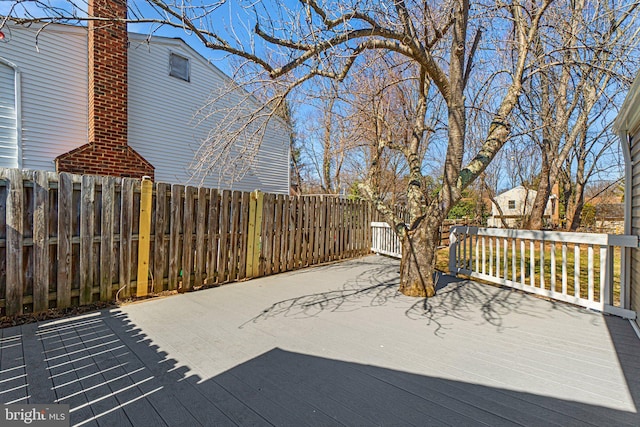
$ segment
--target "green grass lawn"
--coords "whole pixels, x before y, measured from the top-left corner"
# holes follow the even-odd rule
[[[580,297],[587,298],[588,294],[588,245],[580,245],[580,267],[578,283]],[[566,267],[567,285],[567,291],[568,295],[574,295],[575,285],[575,265],[574,244],[567,244],[567,263]],[[614,305],[619,305],[620,289],[620,274],[621,252],[620,248],[614,248],[613,285]],[[555,243],[555,270],[556,274],[554,291],[562,292],[562,243]],[[552,276],[551,259],[552,248],[550,243],[546,243],[544,249],[544,279],[546,289],[550,289]],[[600,246],[594,246],[593,254],[594,272],[593,276],[594,288],[594,293],[598,299],[600,284]],[[535,242],[534,256],[535,260],[535,286],[540,288],[540,242]],[[437,252],[437,268],[443,271],[448,271],[448,248],[443,248]],[[525,283],[531,286],[530,273],[530,249],[529,242],[525,240]],[[516,239],[516,251],[515,255],[516,269],[516,281],[521,281],[521,263],[520,240]],[[507,278],[512,280],[512,262],[513,258],[511,239],[507,239]],[[485,245],[485,272],[489,274],[489,244],[487,239]],[[500,239],[501,246],[500,251],[500,258],[501,278],[504,274],[504,256],[502,239]],[[480,271],[482,271],[482,250],[480,246],[479,253],[479,261]],[[496,265],[495,259],[496,253],[494,242],[493,264],[494,276]],[[475,258],[471,267],[475,270]]]

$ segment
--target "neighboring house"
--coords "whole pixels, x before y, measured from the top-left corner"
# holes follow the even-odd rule
[[[640,180],[637,179],[640,175],[640,73],[632,85],[614,124],[614,128],[619,136],[621,145],[625,160],[625,179],[624,212],[625,223],[624,232],[628,235],[640,235]],[[623,266],[622,270],[624,277],[620,279],[623,284],[628,282],[629,292],[625,293],[626,300],[621,302],[621,306],[628,306],[640,316],[640,251],[636,248],[626,250],[622,258]],[[640,322],[636,316],[636,322]]]
[[[48,25],[39,33],[39,25],[28,28],[9,24],[1,29],[5,38],[0,44],[0,167],[139,177],[150,174],[156,181],[230,188],[245,191],[257,189],[273,193],[289,194],[289,126],[278,117],[271,120],[255,161],[248,173],[232,184],[223,182],[215,173],[201,181],[201,177],[193,177],[189,168],[200,145],[222,116],[211,117],[199,123],[194,117],[216,91],[231,83],[231,79],[181,40],[127,33],[125,23],[110,23],[102,29],[91,20],[87,28],[67,25]],[[219,102],[228,104],[258,102],[239,89]],[[98,6],[120,8],[117,13],[126,15],[126,3],[107,0],[95,0],[92,5],[99,14]]]
[[[488,227],[495,227],[500,228],[504,227],[503,220],[509,228],[520,228],[524,218],[531,212],[537,193],[537,191],[528,189],[521,185],[497,195],[494,199],[496,203],[492,202],[492,215],[488,218],[487,223]],[[549,224],[557,224],[558,215],[557,190],[554,186],[554,191],[548,202],[544,213],[544,217]]]

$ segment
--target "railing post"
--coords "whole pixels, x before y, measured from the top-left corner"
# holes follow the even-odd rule
[[[601,277],[600,284],[601,284],[602,302],[606,305],[613,305],[613,246],[608,246],[606,247],[601,247],[600,273]]]
[[[630,256],[631,252],[630,248],[622,247],[621,250],[620,280],[620,307],[624,309],[630,309],[630,284],[629,280],[630,280],[629,268],[631,264],[630,261]]]
[[[458,244],[456,231],[456,227],[452,227],[450,230],[449,239],[449,274],[457,275],[458,270],[457,267],[457,252]]]

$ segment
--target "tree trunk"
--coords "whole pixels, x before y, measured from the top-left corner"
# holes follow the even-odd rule
[[[581,213],[583,209],[584,205],[584,186],[580,183],[576,184],[575,196],[575,200],[569,203],[567,208],[566,217],[567,222],[566,225],[566,230],[574,232],[579,228],[581,220]]]
[[[549,160],[543,152],[543,162],[539,178],[541,178],[536,189],[537,193],[525,224],[524,228],[532,230],[539,230],[543,228],[543,217],[547,202],[551,193],[551,185],[552,175],[549,164]],[[523,214],[527,217],[527,206],[529,197],[527,193],[527,197],[525,201],[525,207]]]
[[[402,244],[402,258],[400,272],[400,291],[403,295],[418,297],[430,297],[435,295],[435,282],[434,278],[437,247],[439,243],[440,235],[440,228],[443,218],[439,218],[439,215],[431,216],[427,215],[419,224],[415,229],[406,232]]]
[[[534,199],[533,206],[531,211],[527,228],[533,230],[539,230],[543,228],[544,224],[544,213],[546,209],[547,202],[551,194],[551,189],[547,186],[540,186],[537,191],[536,198]]]
[[[571,218],[567,217],[567,231],[573,232],[577,231],[581,224],[581,214],[585,203],[580,203],[574,207],[574,211],[571,214]]]

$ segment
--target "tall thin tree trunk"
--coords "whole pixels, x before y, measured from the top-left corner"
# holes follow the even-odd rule
[[[580,227],[581,223],[581,214],[584,207],[584,200],[582,196],[581,201],[573,206],[571,212],[567,216],[567,231],[575,232]]]
[[[540,181],[536,189],[537,193],[532,206],[524,223],[524,228],[534,230],[539,230],[543,228],[543,217],[547,202],[551,193],[552,183],[551,184],[552,176],[550,164],[551,160],[547,158],[547,153],[543,153],[543,158],[541,171],[539,176]],[[528,194],[525,203],[525,209],[523,213],[527,216],[526,208],[528,201]]]

